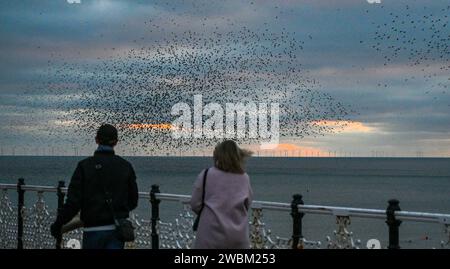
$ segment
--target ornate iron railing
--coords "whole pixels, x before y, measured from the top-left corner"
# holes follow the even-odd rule
[[[386,220],[389,242],[385,248],[394,249],[400,248],[399,233],[400,224],[404,221],[413,222],[434,223],[443,227],[442,238],[439,248],[450,248],[450,214],[441,214],[401,211],[398,200],[390,200],[387,210],[381,210],[313,205],[304,205],[301,195],[293,195],[293,200],[290,204],[264,201],[254,201],[251,208],[250,224],[250,234],[251,248],[258,249],[292,249],[315,248],[344,249],[356,249],[361,247],[360,240],[355,239],[350,229],[351,218],[377,219]],[[58,211],[62,206],[67,189],[61,180],[57,187],[25,185],[24,179],[19,179],[17,184],[0,184],[0,248],[38,249],[47,248],[80,248],[82,239],[82,231],[78,229],[65,234],[56,240],[50,235],[49,226],[55,220]],[[171,248],[175,249],[184,248],[191,248],[195,237],[192,227],[194,218],[189,206],[190,196],[164,193],[160,193],[159,186],[154,185],[150,192],[139,192],[139,198],[148,201],[151,205],[150,218],[141,217],[132,213],[131,218],[136,228],[136,240],[132,243],[126,245],[127,248]],[[337,226],[333,236],[328,236],[324,245],[319,241],[308,240],[303,235],[303,217],[310,214],[319,215],[330,215],[335,217]],[[263,211],[278,211],[290,214],[292,221],[292,229],[290,238],[273,235],[263,218]],[[160,204],[162,202],[176,202],[181,204],[182,210],[172,222],[160,220]],[[50,209],[44,198],[44,193],[55,193],[57,197],[57,208]],[[31,206],[27,207],[25,201],[25,195],[28,191],[36,194],[36,200]],[[9,196],[9,191],[17,191],[17,204],[13,203]],[[375,240],[374,248],[378,247]]]

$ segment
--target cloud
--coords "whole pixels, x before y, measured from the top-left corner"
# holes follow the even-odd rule
[[[379,130],[375,127],[371,127],[361,122],[347,121],[326,120],[322,120],[320,121],[314,121],[310,123],[311,125],[316,126],[322,127],[322,126],[334,129],[339,133],[369,133],[376,132]]]

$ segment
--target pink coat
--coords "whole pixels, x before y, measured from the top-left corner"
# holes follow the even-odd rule
[[[250,248],[248,211],[252,201],[252,191],[248,174],[238,174],[228,173],[213,167],[209,169],[207,176],[205,199],[205,206],[201,214],[194,248],[199,249],[243,249]],[[197,215],[201,207],[204,170],[199,174],[195,183],[191,201],[192,209]]]

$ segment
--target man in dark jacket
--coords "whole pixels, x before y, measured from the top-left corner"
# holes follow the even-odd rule
[[[112,206],[114,213],[116,219],[125,219],[129,217],[129,212],[133,210],[137,207],[138,199],[138,191],[134,169],[130,163],[115,154],[113,149],[116,145],[118,141],[118,133],[116,128],[108,124],[104,124],[98,129],[95,142],[99,145],[93,156],[79,162],[73,175],[68,189],[67,198],[64,205],[55,222],[51,227],[51,234],[56,237],[61,233],[62,226],[70,221],[80,212],[80,218],[84,225],[83,240],[83,248],[88,249],[120,249],[124,248],[124,243],[118,239],[115,233],[114,217],[111,208],[106,201],[108,197],[112,200]]]

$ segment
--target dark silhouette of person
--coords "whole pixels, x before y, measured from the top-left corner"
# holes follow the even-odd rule
[[[113,125],[105,124],[98,129],[95,139],[98,147],[93,156],[85,159],[79,162],[71,179],[68,189],[67,197],[62,209],[58,214],[56,221],[51,226],[51,234],[56,237],[61,235],[61,230],[64,225],[69,222],[79,213],[83,226],[83,238],[82,247],[85,249],[124,249],[124,242],[120,240],[116,233],[115,218],[125,219],[129,218],[129,212],[135,209],[138,203],[138,189],[136,181],[136,176],[132,165],[127,161],[115,154],[114,149],[118,142],[118,131]],[[100,162],[101,163],[102,175],[100,179],[97,170]],[[110,205],[106,202],[107,198],[107,192],[110,197]]]

